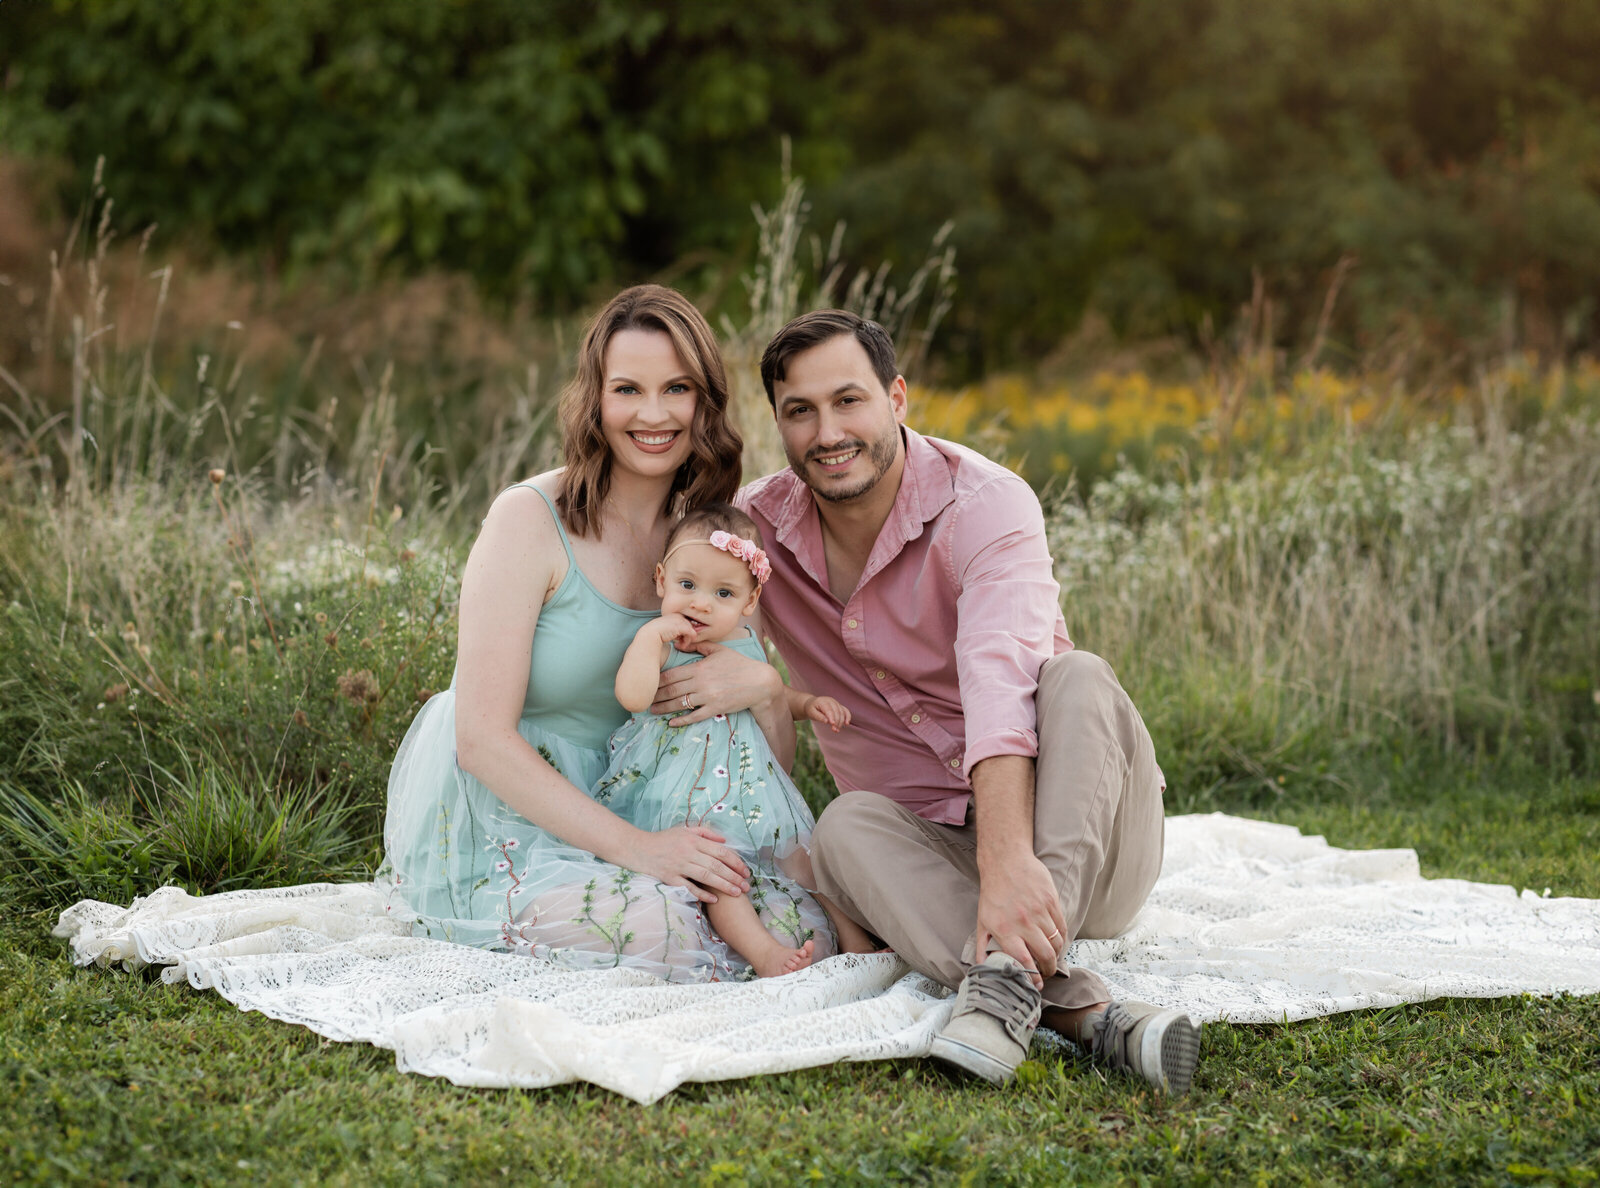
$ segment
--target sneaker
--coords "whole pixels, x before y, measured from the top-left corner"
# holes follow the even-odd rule
[[[1137,1002],[1111,1002],[1099,1018],[1093,1019],[1089,1053],[1113,1068],[1125,1070],[1144,1079],[1164,1092],[1181,1095],[1189,1090],[1197,1060],[1201,1027],[1183,1012]]]
[[[981,965],[972,966],[960,985],[951,1019],[933,1040],[931,1055],[1000,1086],[1009,1083],[1026,1054],[1041,1015],[1041,997],[1021,963],[1003,952],[992,952]]]

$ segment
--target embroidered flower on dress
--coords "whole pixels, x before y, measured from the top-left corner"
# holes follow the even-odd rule
[[[714,768],[712,773],[715,778],[726,780],[729,775],[728,769],[724,765],[719,765]]]
[[[503,859],[495,863],[494,868],[496,872],[503,873],[510,870],[511,864],[508,860]]]

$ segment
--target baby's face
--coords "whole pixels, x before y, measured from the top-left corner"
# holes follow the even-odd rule
[[[737,630],[741,618],[754,610],[759,596],[759,588],[748,566],[740,559],[701,540],[676,549],[656,571],[657,589],[662,598],[662,615],[680,613],[695,626],[697,640],[711,642],[725,640]]]

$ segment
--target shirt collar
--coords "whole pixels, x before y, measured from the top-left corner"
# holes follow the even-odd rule
[[[930,440],[908,428],[903,428],[906,450],[906,462],[901,486],[890,521],[901,518],[911,530],[904,540],[916,539],[924,525],[938,517],[955,499],[954,483],[949,460]]]
[[[926,524],[932,521],[955,500],[954,485],[948,461],[932,443],[913,430],[903,427],[905,461],[900,488],[889,516],[881,529],[858,584],[864,584],[893,560],[906,544],[920,537]]]

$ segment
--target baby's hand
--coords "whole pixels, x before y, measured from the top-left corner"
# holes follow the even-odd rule
[[[664,643],[674,643],[680,651],[686,651],[696,643],[696,629],[683,614],[664,614],[652,622],[658,637]]]
[[[814,696],[806,708],[807,717],[814,722],[828,724],[836,734],[844,726],[850,725],[851,717],[850,711],[835,699],[827,696]]]

